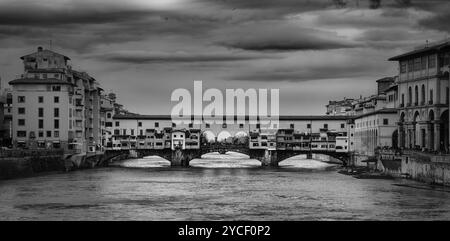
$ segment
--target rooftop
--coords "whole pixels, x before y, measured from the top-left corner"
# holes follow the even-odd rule
[[[450,40],[446,38],[446,40],[438,42],[433,44],[433,43],[422,46],[414,50],[407,52],[403,54],[392,57],[387,60],[391,61],[397,61],[416,56],[425,54],[426,53],[433,53],[443,49],[446,48],[450,47]]]
[[[21,79],[17,79],[10,81],[9,82],[10,85],[21,84],[56,84],[73,85],[75,85],[71,83],[60,79],[50,78],[44,79],[26,78],[19,78]]]
[[[279,116],[279,120],[345,120],[350,119],[346,116],[330,116],[326,115],[320,116],[301,116],[288,115],[284,116]],[[147,115],[131,114],[127,114],[125,115],[115,115],[114,114],[113,119],[131,119],[136,120],[134,119],[146,120],[144,119],[153,120],[172,120],[172,119],[171,115]],[[249,116],[245,116],[245,120],[249,120]],[[234,120],[237,120],[238,116],[234,116]],[[191,119],[193,119],[193,116],[191,116]],[[225,115],[223,119],[226,119]]]

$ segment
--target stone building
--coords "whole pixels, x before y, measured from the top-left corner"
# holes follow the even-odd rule
[[[425,45],[403,54],[390,58],[389,61],[398,61],[399,71],[398,83],[399,106],[399,121],[398,125],[399,141],[399,146],[403,148],[435,151],[448,152],[449,148],[449,76],[450,54],[450,43],[449,40],[437,43]]]
[[[100,117],[100,95],[102,90],[96,80],[87,73],[73,70],[69,62],[70,58],[64,55],[39,47],[36,52],[21,57],[24,65],[24,72],[20,77],[9,82],[12,87],[12,138],[14,147],[32,148],[61,148],[78,152],[95,151],[101,142]]]

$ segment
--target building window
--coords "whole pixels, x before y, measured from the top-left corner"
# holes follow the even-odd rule
[[[311,124],[307,124],[307,128],[310,129],[311,128]]]
[[[126,136],[127,131],[128,130],[124,129],[122,131],[124,136],[125,134]]]
[[[17,131],[17,137],[26,137],[26,131]]]
[[[120,124],[119,123],[121,122],[117,121],[115,123],[116,128],[117,126],[118,128]]]
[[[402,108],[404,105],[404,101],[405,97],[404,99],[404,94],[402,94],[401,98],[401,102]]]
[[[59,108],[54,108],[54,117],[59,117]]]
[[[118,129],[114,129],[114,135],[120,135],[120,130]]]
[[[345,128],[345,124],[343,122],[341,125],[341,128]]]
[[[25,114],[25,108],[21,107],[19,108],[18,109],[18,114]]]
[[[417,106],[418,105],[419,95],[418,87],[416,84],[415,89],[415,105]]]
[[[407,71],[407,62],[403,61],[402,63],[401,61],[400,68],[400,72],[402,73],[406,73]]]
[[[54,122],[54,129],[59,129],[59,119],[55,119]]]
[[[38,103],[43,103],[44,101],[44,97],[43,96],[39,96],[38,99]]]
[[[25,119],[18,119],[18,125],[21,126],[25,126]]]
[[[51,133],[53,132],[49,131],[46,131],[46,137],[51,137]]]
[[[292,122],[290,125],[290,129],[294,129],[295,126]]]
[[[131,135],[134,136],[134,129],[131,129]]]
[[[154,125],[155,128],[158,128],[159,127],[159,123],[157,122],[155,122]]]
[[[430,99],[429,104],[433,104],[433,89],[430,89]]]
[[[38,108],[38,117],[43,117],[44,115],[44,108]]]
[[[415,60],[414,58],[414,71],[416,71],[420,70],[421,66],[421,60],[420,58],[416,58]]]
[[[140,132],[140,136],[143,136],[143,130],[141,128]]]
[[[241,129],[244,128],[244,124],[239,124],[239,128]]]
[[[107,113],[107,118],[111,118],[111,113]]]
[[[60,97],[56,96],[54,98],[54,103],[59,103],[59,98]]]
[[[176,128],[176,123],[172,123],[172,128]]]
[[[24,103],[25,101],[25,96],[18,96],[18,103]]]
[[[142,122],[138,122],[138,127],[142,127]]]
[[[256,124],[256,128],[259,129],[260,129],[260,124]]]
[[[328,124],[324,124],[324,129],[328,129]]]
[[[61,86],[57,85],[56,86],[52,86],[52,91],[61,91]]]
[[[44,137],[44,132],[43,131],[39,131],[38,133],[38,137]]]
[[[410,86],[408,90],[408,96],[409,94],[408,99],[408,104],[411,104],[412,102],[412,89]]]
[[[408,72],[412,72],[413,70],[414,65],[414,61],[413,60],[409,60],[408,63]]]
[[[206,128],[210,128],[210,124],[208,123],[206,123],[205,126]]]
[[[223,123],[222,125],[222,129],[223,127],[224,129],[227,128],[227,124],[225,123]]]
[[[193,128],[193,123],[189,123],[188,127],[191,128]]]
[[[426,60],[427,62],[427,57],[425,56],[424,55],[421,59],[421,69],[423,70],[427,68],[427,63]]]
[[[54,131],[54,137],[59,137],[59,131]]]
[[[428,57],[428,68],[434,68],[436,65],[436,59],[434,55],[432,55]]]

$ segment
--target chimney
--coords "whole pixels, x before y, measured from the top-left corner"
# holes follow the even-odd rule
[[[41,52],[43,49],[40,45],[37,49],[38,52]]]

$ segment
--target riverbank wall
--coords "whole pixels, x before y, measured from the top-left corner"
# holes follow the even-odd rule
[[[26,177],[48,172],[65,172],[98,167],[101,166],[107,166],[110,160],[118,159],[127,157],[126,153],[118,155],[113,155],[101,152],[93,153],[73,154],[69,154],[61,152],[54,153],[48,152],[41,152],[36,152],[30,153],[24,152],[20,152],[20,154],[13,154],[9,153],[0,157],[0,179],[8,179]]]
[[[377,169],[387,175],[394,177],[402,177],[426,183],[446,186],[450,186],[450,155],[442,155],[425,153],[418,151],[404,151],[403,153],[383,152],[378,157]]]

